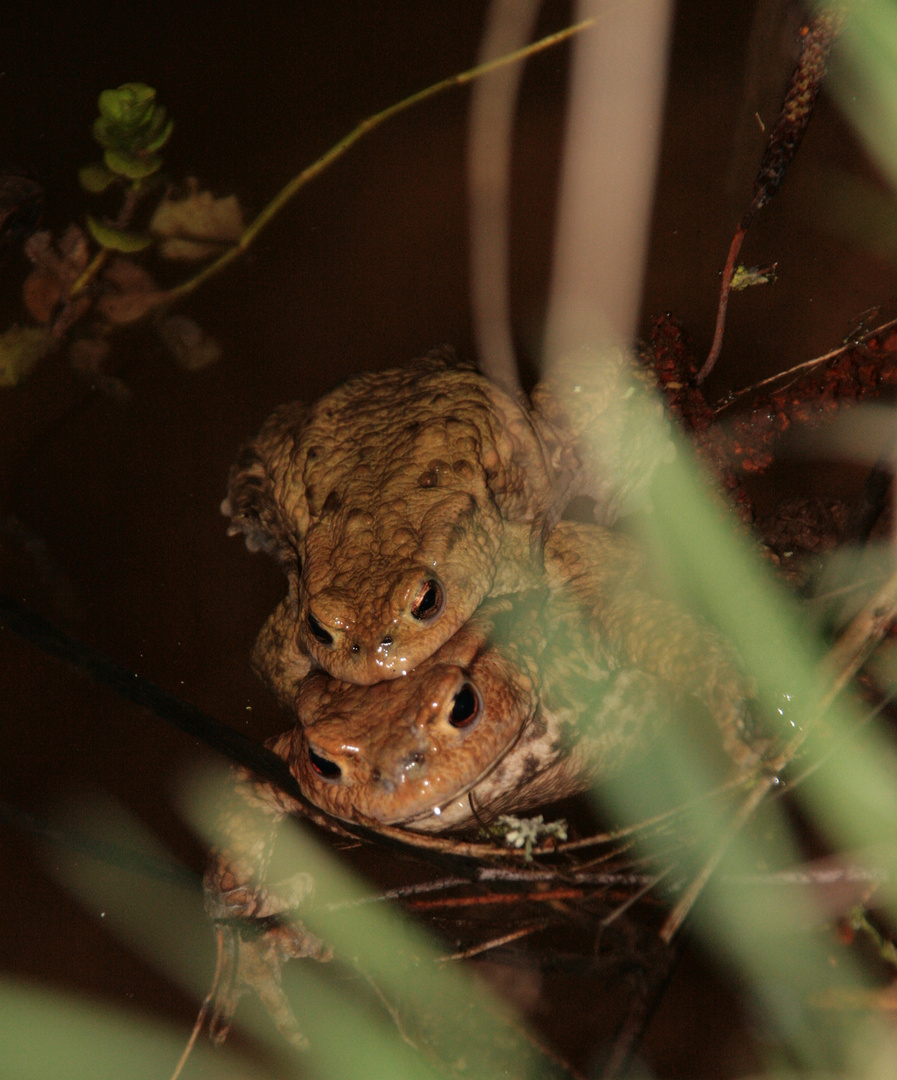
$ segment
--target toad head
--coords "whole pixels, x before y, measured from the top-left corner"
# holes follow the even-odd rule
[[[474,371],[440,357],[428,357],[408,368],[365,375],[345,384],[310,407],[294,404],[278,408],[233,468],[223,511],[231,516],[230,533],[243,533],[251,550],[266,550],[280,562],[289,580],[288,600],[275,614],[277,633],[267,633],[268,646],[292,651],[294,671],[304,655],[334,677],[366,685],[404,675],[448,640],[471,616],[487,595],[527,588],[539,566],[542,535],[550,524],[554,476],[544,445],[521,404]]]
[[[467,794],[484,789],[478,807],[489,813],[488,776],[516,744],[538,709],[538,689],[531,669],[489,642],[490,624],[478,615],[405,679],[388,681],[368,688],[342,682],[316,671],[299,684],[292,708],[300,724],[273,747],[287,759],[308,798],[330,814],[349,820],[405,825],[430,832],[473,822],[474,816]]]

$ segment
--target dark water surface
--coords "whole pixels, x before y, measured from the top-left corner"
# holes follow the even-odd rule
[[[470,354],[464,161],[467,94],[456,90],[399,118],[370,137],[302,194],[248,255],[183,306],[223,345],[222,361],[199,373],[181,372],[152,338],[138,331],[119,335],[115,356],[133,396],[122,405],[77,378],[59,356],[46,361],[21,388],[0,391],[0,512],[22,522],[41,558],[0,536],[0,586],[119,660],[259,740],[280,731],[283,718],[247,668],[250,643],[284,588],[276,568],[227,537],[218,509],[235,450],[276,404],[296,397],[313,398],[353,373],[403,362],[446,340]],[[178,124],[165,159],[172,176],[194,174],[218,193],[236,192],[250,214],[361,118],[474,61],[485,6],[418,1],[385,3],[6,5],[0,55],[0,161],[29,168],[47,188],[49,224],[63,226],[83,208],[74,171],[96,155],[89,134],[97,92],[133,79],[153,83]],[[94,687],[7,633],[0,633],[2,801],[43,817],[88,791],[118,799],[198,872],[203,854],[179,819],[174,797],[185,769],[212,756],[194,742]],[[750,16],[748,5],[682,0],[679,16],[644,311],[676,313],[704,351],[712,335],[717,283],[734,224],[751,193],[751,159],[735,167],[739,197],[727,190]],[[862,154],[834,107],[825,99],[782,193],[756,222],[744,253],[747,262],[781,262],[778,285],[735,298],[717,388],[737,386],[834,348],[869,306],[894,301],[893,269],[830,235],[817,209],[830,168],[869,172]],[[0,970],[176,1020],[186,1031],[197,1006],[107,934],[97,911],[84,912],[38,868],[33,838],[0,824]],[[534,59],[525,78],[514,193],[514,302],[516,330],[525,351],[535,354],[544,307],[563,112],[566,51]],[[660,1075],[725,1076],[750,1068],[754,1051],[729,991],[693,958],[671,987],[647,1046]],[[580,1025],[563,1021],[570,984],[554,975],[538,1018],[563,1052],[582,1065],[613,1029],[614,988],[579,987],[576,1000],[597,1003]],[[4,318],[15,319],[21,269],[13,258],[2,265]],[[539,30],[563,26],[567,5],[547,2]]]

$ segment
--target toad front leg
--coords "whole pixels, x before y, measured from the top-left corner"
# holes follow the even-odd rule
[[[273,788],[242,775],[228,794],[219,823],[220,846],[215,850],[204,878],[205,906],[215,925],[218,954],[213,990],[214,1004],[209,1036],[216,1045],[224,1041],[229,1031],[240,999],[246,991],[255,993],[265,1006],[281,1034],[292,1044],[303,1049],[307,1044],[282,988],[282,968],[288,959],[307,957],[323,962],[331,959],[333,952],[294,915],[313,892],[314,883],[310,874],[300,873],[273,885],[268,882],[268,872],[277,831],[288,812]]]

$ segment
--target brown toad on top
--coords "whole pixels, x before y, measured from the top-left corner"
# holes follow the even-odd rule
[[[752,763],[765,745],[750,731],[747,685],[715,631],[677,606],[645,591],[643,561],[630,541],[603,528],[561,522],[548,539],[545,554],[547,590],[488,605],[404,679],[366,687],[339,681],[315,671],[299,682],[265,671],[299,723],[271,745],[289,763],[307,797],[335,817],[436,831],[456,827],[560,798],[618,770],[634,753],[649,746],[671,709],[689,697],[698,698],[719,727],[725,751],[740,763]]]
[[[485,597],[527,590],[540,582],[542,540],[573,495],[584,491],[597,499],[600,517],[611,518],[646,478],[640,446],[652,442],[642,418],[658,406],[641,403],[629,363],[617,354],[597,360],[586,355],[565,367],[565,376],[537,386],[532,409],[447,353],[434,353],[406,368],[363,375],[346,383],[310,406],[296,403],[278,408],[233,467],[223,511],[231,517],[230,534],[243,533],[250,550],[265,549],[277,558],[289,578],[289,594],[262,634],[258,649],[279,651],[279,663],[298,678],[315,663],[336,678],[366,685],[405,674],[436,650],[471,617]],[[600,468],[591,468],[581,432],[597,439]]]

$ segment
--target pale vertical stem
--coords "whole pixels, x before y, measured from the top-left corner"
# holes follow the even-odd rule
[[[545,363],[551,366],[580,346],[630,345],[636,330],[661,131],[672,7],[669,0],[632,0],[612,5],[603,0],[578,0],[579,17],[595,16],[595,31],[582,37],[575,48],[571,84],[571,100],[561,183],[559,215],[545,346]]]
[[[511,392],[520,387],[511,328],[509,284],[509,192],[513,142],[513,122],[523,67],[518,65],[499,70],[475,83],[472,95],[468,163],[470,218],[471,301],[475,342],[481,371]],[[478,63],[484,63],[524,46],[532,33],[539,7],[539,0],[491,0]]]

